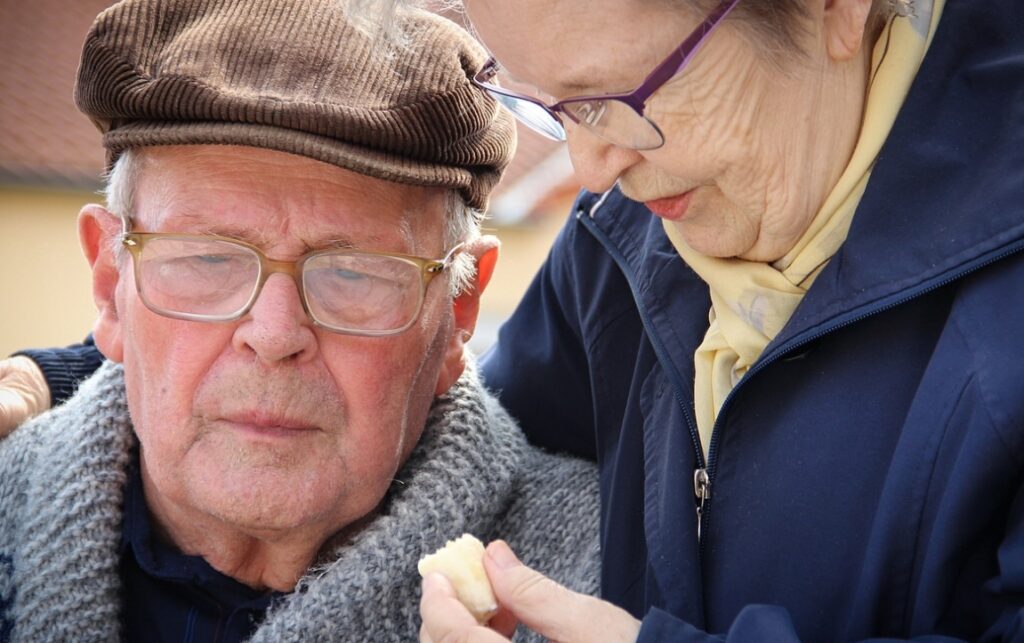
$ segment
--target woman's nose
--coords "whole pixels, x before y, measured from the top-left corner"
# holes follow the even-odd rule
[[[617,146],[606,141],[584,127],[568,123],[566,130],[566,135],[569,152],[577,179],[584,188],[592,192],[600,193],[609,190],[625,171],[643,159],[642,155],[636,150]]]

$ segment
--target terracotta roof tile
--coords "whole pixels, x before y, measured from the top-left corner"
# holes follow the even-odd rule
[[[83,185],[96,185],[103,167],[103,157],[99,133],[74,107],[72,93],[82,42],[92,21],[101,10],[113,3],[108,0],[32,0],[31,2],[7,1],[0,3],[0,68],[0,178],[10,181]]]

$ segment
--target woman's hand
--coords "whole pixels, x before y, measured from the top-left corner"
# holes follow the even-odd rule
[[[641,623],[624,610],[602,600],[573,592],[522,564],[504,541],[496,541],[489,544],[485,552],[484,565],[501,610],[486,626],[481,626],[459,602],[450,583],[440,574],[431,574],[424,580],[421,607],[423,622],[420,632],[420,643],[496,643],[506,641],[510,638],[518,621],[552,641],[567,643],[588,643],[594,641],[635,642]]]
[[[50,408],[50,392],[44,376],[38,365],[30,358],[21,355],[0,360],[0,437],[4,436],[27,419]]]

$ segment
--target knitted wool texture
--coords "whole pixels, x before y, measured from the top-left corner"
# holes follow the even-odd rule
[[[579,591],[596,594],[599,574],[597,472],[590,463],[544,453],[528,446],[510,418],[482,388],[473,372],[467,372],[448,394],[435,402],[419,445],[400,472],[374,520],[346,542],[325,546],[320,559],[299,582],[296,590],[274,603],[253,636],[252,641],[345,640],[368,641],[415,641],[419,629],[417,560],[465,531],[486,539],[504,537],[527,563]],[[107,363],[63,406],[31,422],[0,444],[0,641],[118,641],[121,603],[118,570],[123,495],[135,442],[124,393],[122,367]],[[518,639],[537,637],[520,631]]]
[[[447,19],[414,8],[398,11],[395,27],[404,40],[400,47],[358,30],[348,17],[345,0],[124,0],[99,15],[85,40],[75,93],[77,105],[102,131],[109,168],[124,149],[155,145],[220,144],[262,147],[302,155],[373,177],[401,183],[458,189],[469,206],[484,210],[488,195],[515,151],[515,131],[512,116],[471,82],[487,55],[466,32]]]

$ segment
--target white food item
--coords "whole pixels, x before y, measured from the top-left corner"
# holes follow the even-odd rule
[[[457,539],[448,541],[445,546],[436,552],[426,556],[418,562],[418,570],[422,578],[432,572],[438,572],[445,576],[452,584],[460,601],[473,615],[479,623],[484,624],[497,612],[497,604],[483,565],[484,545],[475,537],[469,534],[464,534]]]

